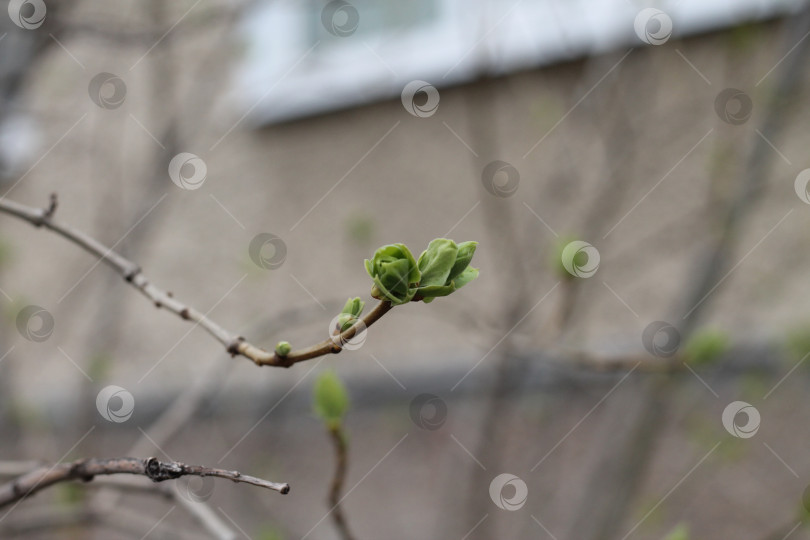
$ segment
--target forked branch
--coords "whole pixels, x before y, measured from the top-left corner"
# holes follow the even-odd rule
[[[44,227],[74,243],[95,256],[115,270],[131,285],[143,294],[158,308],[163,308],[201,327],[223,345],[230,354],[244,356],[260,366],[289,367],[299,362],[341,351],[344,344],[358,332],[370,326],[391,309],[392,305],[386,301],[382,301],[361,320],[365,326],[356,324],[346,330],[342,333],[315,345],[298,350],[294,350],[283,357],[274,352],[269,352],[252,344],[239,335],[229,331],[200,312],[174,297],[172,293],[160,288],[148,280],[138,265],[85,233],[53,219],[57,204],[56,194],[52,194],[49,206],[45,208],[30,207],[16,202],[0,198],[0,212],[22,219],[37,227]]]

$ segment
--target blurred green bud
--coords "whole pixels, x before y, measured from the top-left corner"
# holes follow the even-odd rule
[[[254,537],[258,540],[284,540],[280,532],[270,525],[267,525],[262,527],[259,531],[257,536]]]
[[[313,406],[315,413],[331,427],[335,427],[339,426],[348,408],[349,400],[347,392],[343,384],[334,372],[330,371],[325,371],[318,378],[315,383],[314,390],[314,399]]]
[[[689,540],[690,536],[688,527],[683,524],[678,524],[665,538],[665,540]]]
[[[291,352],[292,348],[290,343],[286,341],[279,341],[275,347],[275,353],[280,357],[285,357]]]
[[[556,239],[555,243],[551,251],[548,261],[551,268],[560,278],[567,280],[572,280],[576,279],[576,276],[568,271],[563,264],[564,257],[563,256],[564,249],[578,238],[568,235],[563,235]],[[578,260],[572,260],[573,266],[580,266],[582,261]]]
[[[418,267],[422,275],[417,292],[424,302],[429,303],[436,297],[448,295],[474,279],[478,276],[478,270],[469,266],[478,243],[473,241],[464,242],[458,245],[452,240],[441,238],[432,240],[428,247],[420,256],[418,262]]]
[[[396,305],[407,303],[412,299],[416,291],[415,286],[419,283],[421,275],[415,259],[407,247],[403,244],[390,244],[378,249],[371,260],[365,260],[365,268],[373,280],[372,296],[379,299],[385,299]]]
[[[684,347],[683,353],[686,361],[694,366],[708,364],[715,361],[727,351],[729,346],[729,338],[725,333],[715,330],[704,330],[697,333],[692,337],[688,341]]]
[[[786,352],[789,360],[795,363],[800,361],[810,350],[810,324],[802,321],[801,325],[790,329],[787,334],[785,344]]]

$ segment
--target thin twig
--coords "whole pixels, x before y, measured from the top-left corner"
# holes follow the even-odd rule
[[[345,434],[343,430],[340,426],[333,426],[329,428],[329,433],[333,443],[335,452],[336,469],[331,483],[328,500],[331,511],[332,519],[340,535],[343,540],[354,540],[355,538],[349,529],[348,524],[341,505],[341,496],[344,486],[348,463],[348,449]]]
[[[10,200],[0,199],[0,212],[8,214],[26,221],[37,227],[45,227],[76,244],[97,257],[120,274],[130,284],[150,300],[156,307],[167,309],[182,318],[199,325],[223,345],[230,354],[245,356],[259,366],[289,367],[299,362],[332,353],[339,353],[342,349],[341,343],[347,343],[363,325],[355,324],[340,335],[303,349],[293,351],[283,357],[255,346],[237,334],[230,332],[201,313],[150,282],[142,272],[140,266],[104,245],[94,238],[65,224],[54,220],[53,215],[56,208],[56,196],[52,195],[49,207],[45,209],[30,207]],[[392,308],[390,302],[382,301],[362,319],[366,329]]]
[[[143,459],[124,457],[107,459],[87,458],[68,463],[57,464],[49,467],[43,466],[0,486],[0,507],[4,506],[23,499],[57,483],[74,480],[91,481],[96,475],[130,474],[145,476],[156,482],[180,478],[187,475],[204,477],[209,476],[227,479],[240,483],[245,483],[287,494],[290,489],[289,484],[272,482],[232,471],[195,465],[188,465],[178,462],[162,462],[153,457]]]

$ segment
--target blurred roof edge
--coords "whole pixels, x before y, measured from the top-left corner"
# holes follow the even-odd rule
[[[657,8],[635,8],[626,0],[593,0],[586,5],[546,0],[503,5],[480,2],[478,12],[457,0],[419,0],[422,10],[403,19],[399,3],[333,0],[317,11],[311,3],[261,1],[243,22],[248,52],[239,72],[235,92],[239,108],[250,104],[248,119],[254,127],[288,121],[398,97],[412,81],[420,81],[439,88],[470,82],[484,74],[493,76],[542,67],[627,47],[654,46],[670,39],[700,34],[751,22],[762,21],[797,12],[805,3],[791,0],[684,0]]]

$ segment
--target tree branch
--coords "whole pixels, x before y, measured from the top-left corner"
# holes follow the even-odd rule
[[[273,352],[269,352],[250,343],[240,336],[227,330],[207,317],[202,313],[175,298],[172,293],[164,290],[151,283],[142,272],[140,266],[104,245],[94,238],[63,223],[52,220],[57,206],[56,195],[52,193],[49,206],[44,209],[26,206],[16,202],[0,198],[0,212],[22,219],[37,227],[44,227],[76,244],[97,257],[120,274],[123,278],[151,301],[158,308],[163,308],[201,327],[222,344],[231,355],[243,355],[259,366],[289,367],[299,362],[332,353],[339,353],[342,349],[341,344],[354,337],[361,325],[356,324],[342,333],[320,343],[303,349],[293,351],[283,357]],[[382,301],[361,320],[367,329],[392,308],[390,302]]]
[[[0,486],[0,507],[16,502],[57,483],[74,480],[91,481],[96,475],[130,474],[146,476],[156,483],[189,475],[203,477],[210,476],[227,479],[240,483],[245,483],[287,494],[291,488],[285,483],[277,483],[242,474],[240,472],[174,462],[162,462],[153,457],[142,459],[124,457],[107,459],[87,458],[68,463],[57,464],[49,467],[43,466]]]
[[[342,499],[341,495],[343,491],[348,465],[348,448],[344,431],[340,426],[329,427],[329,434],[334,446],[335,451],[336,465],[335,472],[330,487],[328,501],[331,509],[332,519],[339,533],[342,540],[355,540],[354,536],[351,532],[341,505]]]

